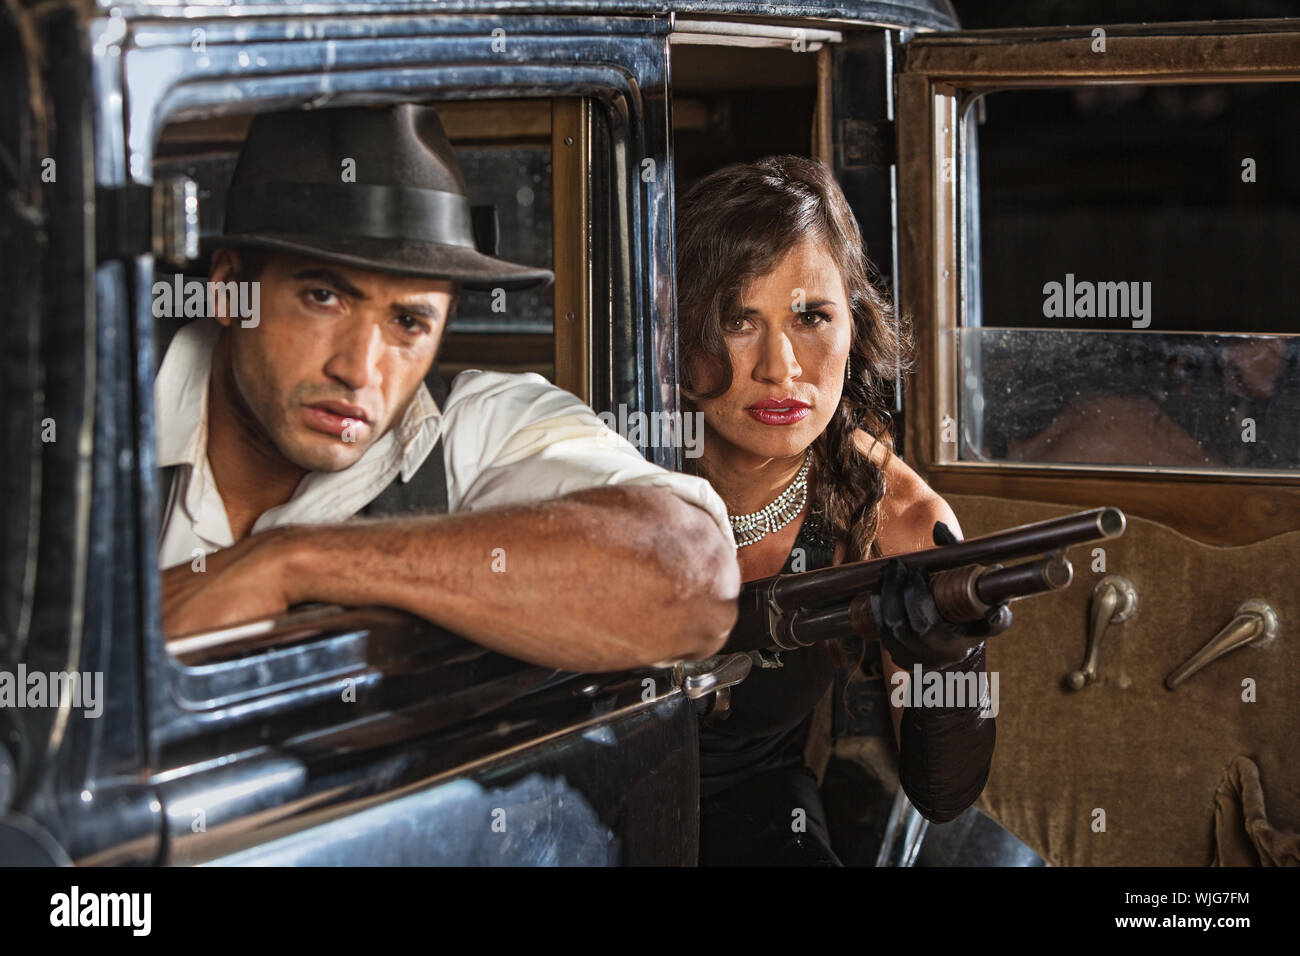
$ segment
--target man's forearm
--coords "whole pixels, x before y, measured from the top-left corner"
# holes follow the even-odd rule
[[[375,604],[401,608],[501,652],[547,666],[584,671],[614,670],[668,660],[706,656],[717,651],[735,620],[739,575],[731,548],[706,513],[660,488],[606,487],[547,501],[490,511],[295,528],[286,537],[286,586],[292,603],[319,601],[349,605]]]

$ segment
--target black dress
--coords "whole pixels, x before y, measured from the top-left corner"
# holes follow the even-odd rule
[[[781,654],[782,668],[755,668],[745,681],[733,688],[729,716],[702,725],[699,732],[701,785],[700,865],[842,865],[830,846],[825,817],[815,775],[804,763],[803,752],[810,714],[834,680],[835,662],[828,642]],[[794,573],[802,549],[799,571],[831,566],[836,546],[817,515],[808,514],[781,573]]]

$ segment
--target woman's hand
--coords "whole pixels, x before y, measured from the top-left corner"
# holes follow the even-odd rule
[[[983,688],[973,702],[944,701],[940,706],[912,705],[903,707],[899,727],[900,756],[899,761],[900,783],[915,808],[929,821],[942,824],[955,818],[977,799],[989,777],[996,738],[995,718],[987,711]],[[880,606],[884,627],[880,628],[881,642],[897,665],[911,670],[917,663],[926,669],[977,675],[986,688],[984,640],[1011,625],[1011,613],[1005,603],[989,609],[983,621],[953,626],[939,615],[930,592],[928,574],[919,570],[909,571],[896,560],[882,577]],[[937,546],[949,545],[958,540],[943,522],[935,522],[932,536]]]
[[[990,608],[982,621],[954,625],[941,616],[931,594],[928,573],[920,569],[908,569],[901,560],[895,559],[887,564],[882,573],[879,593],[872,596],[872,610],[881,643],[897,666],[910,670],[917,664],[929,670],[962,663],[989,637],[1006,630],[1012,623],[1012,613],[1005,603]],[[933,531],[934,543],[941,546],[956,543],[957,539],[943,522],[936,522]]]

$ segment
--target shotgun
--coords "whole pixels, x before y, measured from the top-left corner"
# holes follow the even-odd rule
[[[726,654],[769,648],[791,650],[855,633],[865,639],[877,639],[870,598],[879,588],[880,573],[892,559],[928,572],[932,596],[940,614],[952,624],[982,620],[987,609],[998,604],[1067,587],[1073,579],[1073,568],[1064,551],[1071,545],[1116,538],[1124,532],[1127,520],[1119,508],[1105,507],[1034,523],[938,547],[795,574],[780,574],[746,583],[741,590],[738,621],[721,653]],[[1028,559],[1009,566],[1003,563]]]

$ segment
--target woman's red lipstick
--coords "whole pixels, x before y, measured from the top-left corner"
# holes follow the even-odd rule
[[[796,423],[808,415],[811,406],[804,402],[791,398],[762,399],[744,409],[755,420],[767,425],[788,425]]]

